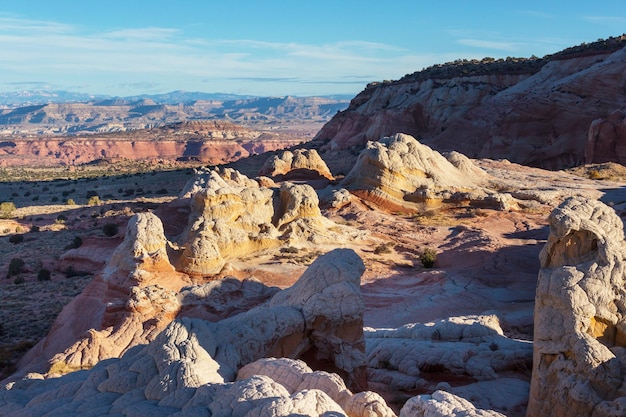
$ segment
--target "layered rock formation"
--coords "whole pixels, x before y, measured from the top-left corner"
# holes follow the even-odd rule
[[[328,415],[329,412],[354,416],[391,416],[395,415],[377,393],[365,392],[354,395],[338,376],[324,372],[314,372],[302,361],[264,359],[272,356],[295,357],[309,352],[316,361],[329,361],[348,377],[355,388],[364,388],[365,355],[362,329],[363,303],[360,294],[360,277],[365,269],[361,260],[352,250],[336,250],[318,259],[292,288],[279,292],[267,303],[242,314],[213,323],[196,319],[184,318],[174,321],[149,344],[128,350],[121,358],[100,362],[90,370],[42,381],[40,376],[30,374],[29,378],[7,384],[0,393],[0,413],[18,416],[39,414],[64,415],[75,413],[124,414],[181,415],[199,415],[214,414],[238,416],[292,415],[296,413],[314,416]]]
[[[617,162],[622,164],[626,164],[626,110],[619,110],[614,112],[607,117],[594,120],[589,128],[587,138],[587,143],[585,149],[585,156],[584,160],[586,164],[609,162]]]
[[[626,248],[622,221],[611,208],[597,201],[571,197],[550,214],[550,236],[540,256],[541,266],[536,296],[533,371],[527,416],[612,416],[623,415],[626,402],[626,380],[624,371],[626,367],[626,325],[625,260]]]
[[[332,180],[333,176],[325,162],[314,149],[298,149],[292,152],[290,151],[284,151],[269,158],[265,163],[259,172],[259,175],[269,176],[279,179],[293,180],[294,179],[316,179],[320,177],[327,179]]]
[[[282,183],[279,189],[269,189],[229,168],[220,173],[216,171],[201,171],[182,192],[181,196],[191,196],[191,211],[187,227],[177,239],[180,255],[176,263],[178,269],[188,274],[197,275],[217,274],[228,260],[238,258],[244,255],[285,244],[297,244],[316,243],[341,240],[338,226],[321,215],[317,194],[311,186],[303,184]]]
[[[482,206],[501,209],[510,208],[514,203],[510,195],[503,195],[487,189],[489,176],[465,156],[457,152],[450,153],[447,158],[408,135],[397,134],[390,137],[383,138],[377,142],[368,142],[366,149],[361,152],[354,167],[346,176],[340,185],[357,195],[390,210],[403,211],[417,209],[416,203],[437,204],[450,203]]]
[[[198,160],[215,165],[234,161],[252,155],[283,148],[301,143],[304,139],[297,135],[275,135],[223,121],[205,121],[201,122],[187,122],[155,128],[151,128],[99,135],[36,138],[12,138],[0,142],[0,166],[45,166],[86,164],[98,160],[111,160],[126,159],[131,160],[162,159],[171,161],[191,159]]]
[[[373,83],[353,99],[348,109],[336,115],[315,137],[326,142],[325,149],[334,151],[354,147],[360,148],[370,141],[397,133],[406,133],[423,139],[425,143],[440,151],[456,150],[472,158],[509,159],[514,162],[547,168],[569,167],[583,161],[588,128],[593,121],[623,107],[626,97],[623,86],[626,81],[626,75],[623,70],[626,59],[626,37],[611,39],[581,52],[567,51],[535,61],[496,63],[459,64],[459,70],[443,71],[430,71],[408,75],[397,82]]]
[[[23,358],[19,366],[22,373],[28,371],[47,372],[58,373],[87,368],[106,358],[117,357],[135,345],[149,342],[177,316],[186,315],[211,320],[222,319],[266,301],[275,291],[250,280],[238,281],[234,279],[205,283],[222,270],[227,262],[265,250],[278,248],[282,245],[306,246],[329,242],[337,243],[357,235],[346,227],[339,226],[321,215],[315,191],[309,185],[284,183],[277,189],[267,188],[231,169],[218,171],[200,170],[171,205],[174,212],[182,212],[183,225],[174,228],[183,230],[177,238],[168,241],[161,219],[151,212],[137,214],[129,220],[124,241],[117,247],[103,270],[85,290],[65,308],[55,322],[48,336]],[[169,218],[172,223],[182,220]]]

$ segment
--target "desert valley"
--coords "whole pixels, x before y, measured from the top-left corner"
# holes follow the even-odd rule
[[[346,416],[350,417],[469,416],[626,416],[626,246],[623,220],[626,210],[626,35],[569,48],[544,58],[459,61],[430,67],[394,81],[373,82],[349,102],[338,98],[251,98],[163,103],[151,99],[18,104],[0,109],[0,416]]]

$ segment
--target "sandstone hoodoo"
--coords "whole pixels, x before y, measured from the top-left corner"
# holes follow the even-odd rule
[[[368,142],[367,147],[360,154],[353,168],[339,184],[358,196],[390,210],[409,211],[416,211],[425,205],[436,206],[446,203],[457,205],[478,206],[500,209],[509,209],[514,204],[511,195],[498,193],[487,188],[493,179],[464,155],[456,152],[450,153],[447,158],[408,135],[398,134],[374,142]]]
[[[623,70],[626,60],[626,35],[572,48],[540,59],[461,61],[427,69],[407,76],[395,82],[373,83],[353,99],[348,109],[339,113],[316,135],[317,139],[328,142],[323,149],[334,150],[364,147],[367,142],[397,133],[409,134],[440,151],[456,150],[472,158],[508,159],[514,162],[554,169],[572,166],[583,162],[588,128],[592,122],[623,108],[626,96],[623,86],[626,81],[626,74]]]
[[[626,399],[624,369],[626,365],[626,322],[624,269],[626,248],[622,221],[611,208],[597,201],[578,198],[567,199],[550,214],[550,236],[541,254],[541,267],[536,296],[533,370],[527,416],[612,416],[623,415]]]
[[[290,180],[299,179],[315,179],[319,178],[331,180],[334,178],[325,162],[319,155],[315,149],[297,149],[294,151],[285,151],[281,152],[277,155],[270,157],[265,163],[259,172],[259,175],[274,177],[278,179]]]
[[[312,187],[306,184],[283,183],[279,188],[267,188],[229,168],[221,171],[199,171],[196,177],[183,191],[183,196],[191,195],[191,210],[187,227],[176,240],[180,255],[175,263],[178,269],[191,275],[208,275],[218,273],[226,262],[259,251],[287,244],[302,245],[344,241],[354,233],[322,216],[317,195]]]

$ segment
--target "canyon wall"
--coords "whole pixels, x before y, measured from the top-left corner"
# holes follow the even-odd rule
[[[536,61],[524,61],[506,68],[491,67],[487,63],[452,66],[455,71],[434,73],[428,76],[409,75],[395,82],[373,83],[353,99],[348,109],[338,114],[317,133],[316,139],[325,142],[323,149],[329,151],[363,147],[366,143],[397,133],[409,134],[439,151],[455,150],[474,158],[508,159],[514,162],[551,169],[569,167],[583,162],[589,127],[595,119],[605,118],[621,108],[626,100],[626,75],[624,68],[626,61],[625,37],[615,38],[611,48],[600,48],[582,53],[559,54]]]

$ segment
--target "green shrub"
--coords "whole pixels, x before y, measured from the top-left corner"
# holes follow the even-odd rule
[[[66,250],[80,248],[78,247],[82,246],[83,242],[82,238],[79,236],[75,236],[72,242],[73,243],[71,243],[65,247]]]
[[[24,239],[23,235],[19,234],[17,234],[9,237],[9,242],[13,244],[17,244],[22,243]]]
[[[25,282],[25,278],[22,276],[18,276],[13,280],[14,284],[23,284]]]
[[[436,261],[437,254],[435,250],[430,248],[428,248],[424,250],[424,251],[420,256],[420,260],[422,264],[425,268],[432,268],[434,265]]]
[[[6,278],[9,278],[13,276],[18,275],[24,271],[24,267],[25,263],[21,258],[12,258],[9,264],[9,266]]]
[[[66,205],[76,205],[75,201],[71,198],[66,201]]]
[[[11,202],[3,202],[1,203],[0,204],[0,218],[6,218],[4,219],[11,218],[13,214],[13,213],[16,209],[15,203]]]
[[[392,252],[393,244],[389,242],[378,245],[374,250],[374,254],[387,254]]]
[[[51,278],[51,273],[48,269],[44,268],[43,268],[39,270],[37,277],[38,281],[49,281]]]
[[[96,195],[97,196],[91,196],[88,201],[87,204],[91,206],[96,205],[100,205],[101,203],[101,202],[100,198]]]
[[[102,228],[103,233],[107,236],[112,237],[118,234],[119,230],[119,228],[117,224],[113,223],[106,223]]]

